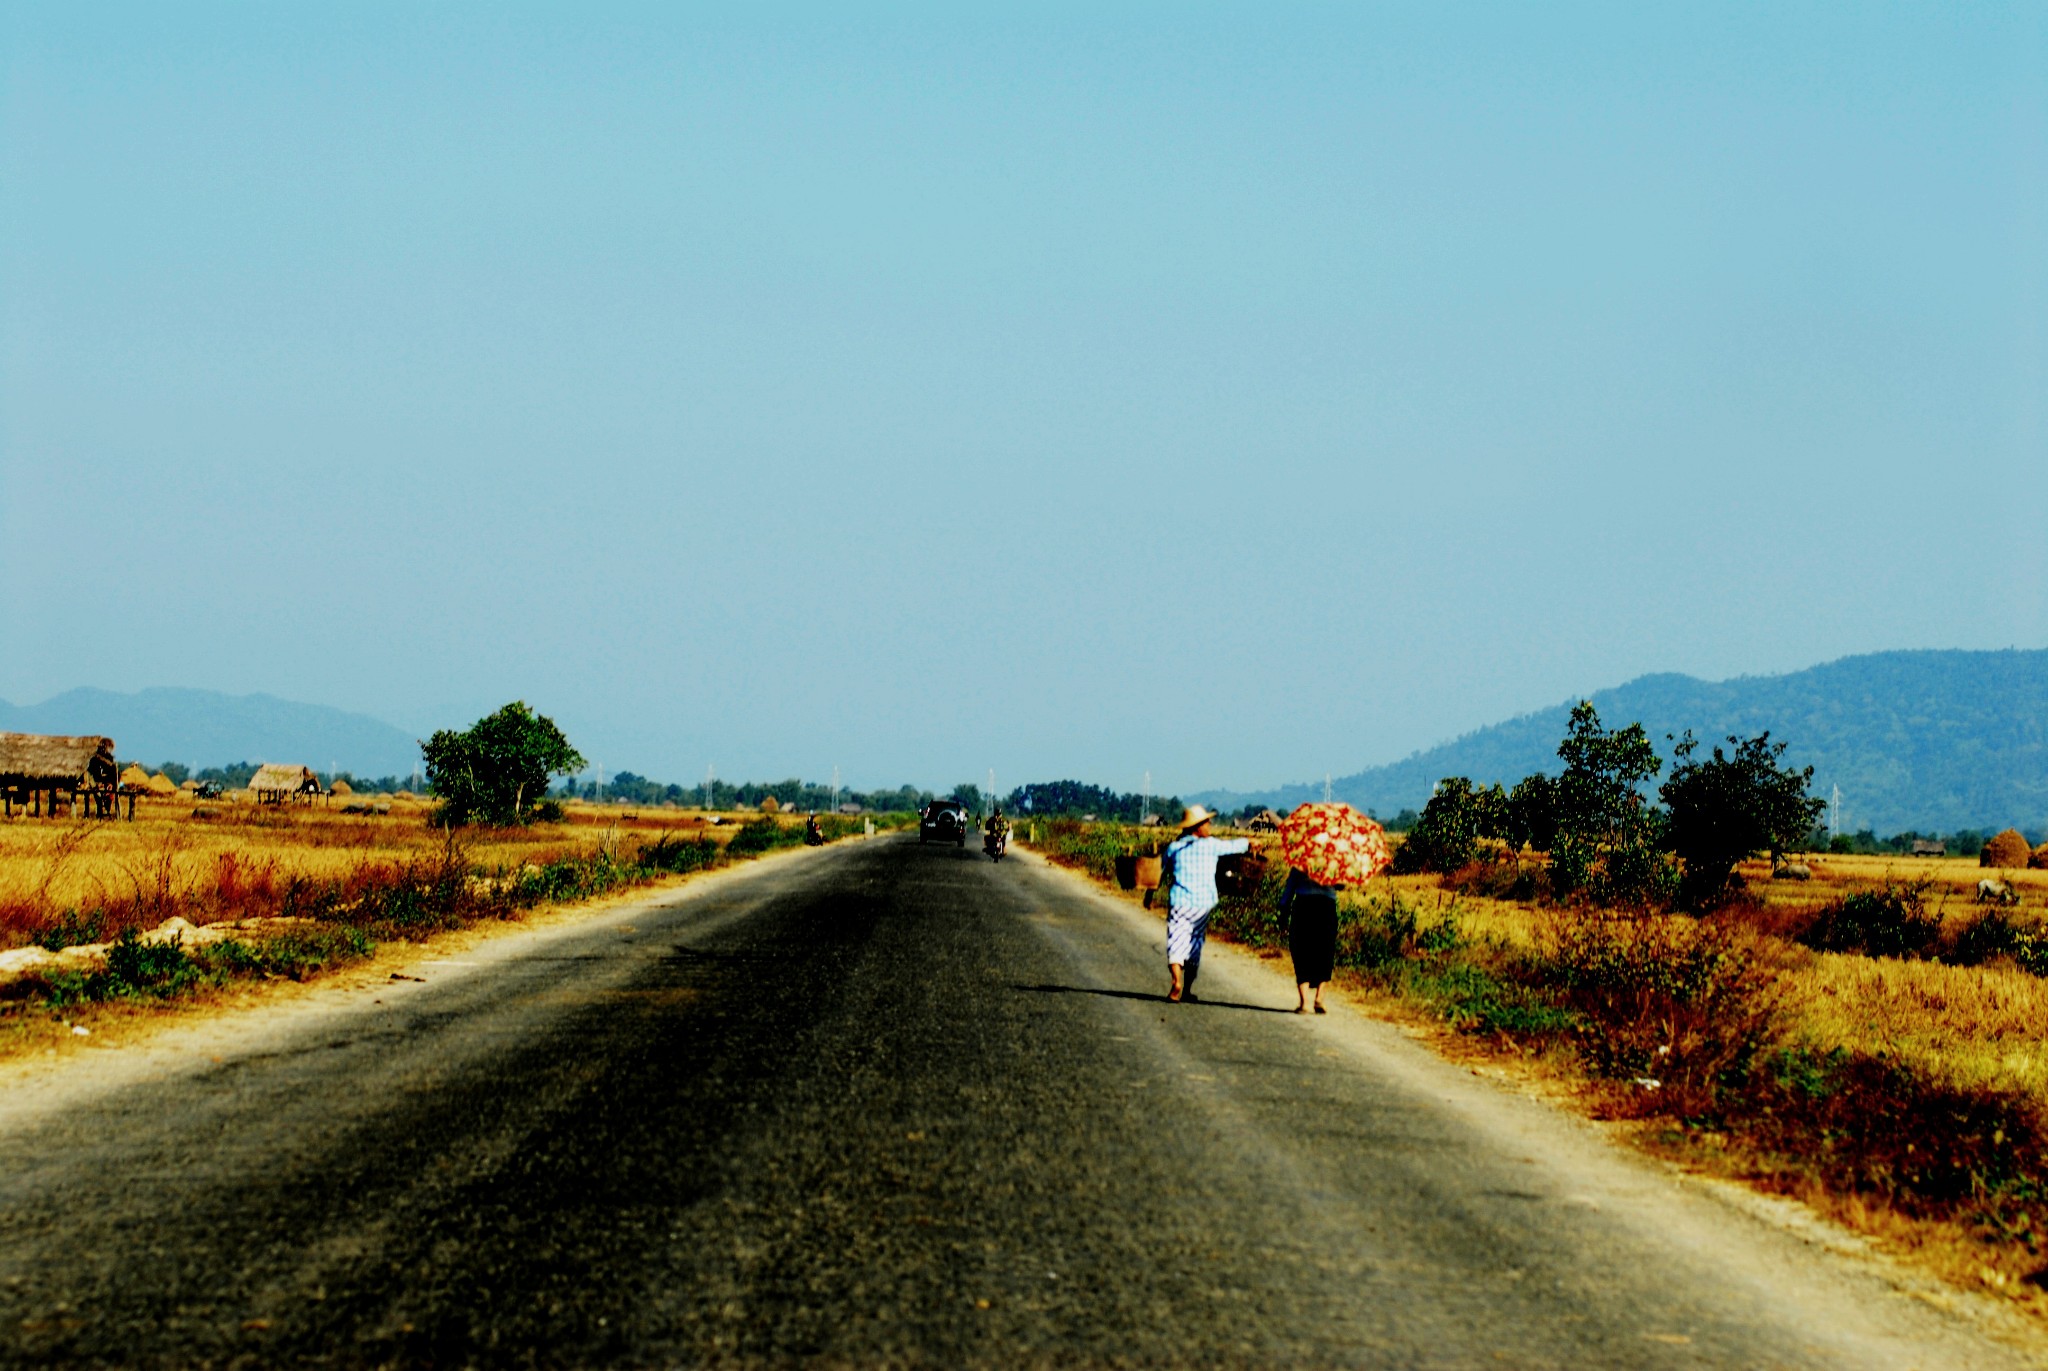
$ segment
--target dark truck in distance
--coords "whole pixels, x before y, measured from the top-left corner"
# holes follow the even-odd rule
[[[920,814],[919,829],[919,844],[935,841],[950,842],[957,846],[964,846],[969,825],[966,807],[958,800],[939,800],[927,805]]]

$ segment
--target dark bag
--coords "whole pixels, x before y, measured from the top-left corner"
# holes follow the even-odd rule
[[[1216,889],[1221,898],[1245,898],[1254,894],[1263,880],[1266,870],[1266,861],[1257,854],[1248,852],[1243,854],[1228,854],[1218,859],[1216,874]]]

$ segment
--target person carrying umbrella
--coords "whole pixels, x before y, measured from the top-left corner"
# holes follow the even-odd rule
[[[1297,1013],[1308,1013],[1312,993],[1314,1013],[1325,1013],[1323,987],[1333,975],[1337,929],[1337,891],[1347,884],[1362,884],[1391,863],[1381,826],[1343,803],[1323,802],[1302,805],[1279,824],[1282,853],[1291,868],[1279,905],[1287,922],[1298,991]]]
[[[1215,814],[1199,804],[1184,810],[1180,837],[1168,846],[1163,856],[1170,873],[1168,887],[1167,949],[1170,975],[1169,1002],[1194,1001],[1193,987],[1199,969],[1208,920],[1219,899],[1215,879],[1218,860],[1225,855],[1246,853],[1250,846],[1248,839],[1220,839],[1211,835],[1210,826]]]

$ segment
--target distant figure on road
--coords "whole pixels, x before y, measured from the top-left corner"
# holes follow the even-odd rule
[[[817,814],[813,811],[807,818],[805,834],[805,844],[813,846],[822,845],[826,842]]]
[[[1007,842],[1011,827],[1009,820],[1004,816],[999,806],[995,806],[984,825],[984,847],[986,852],[993,857],[998,858],[1006,852]]]
[[[1193,1000],[1209,915],[1218,901],[1215,879],[1218,860],[1223,856],[1249,851],[1248,839],[1221,840],[1210,835],[1213,812],[1197,804],[1186,809],[1181,822],[1181,836],[1167,847],[1163,857],[1169,870],[1167,935],[1170,978],[1169,1001]]]
[[[1335,887],[1319,883],[1299,867],[1291,869],[1280,899],[1280,912],[1288,924],[1290,948],[1298,987],[1297,1013],[1309,1013],[1311,991],[1315,1014],[1327,1013],[1323,1003],[1323,988],[1333,975],[1338,918]]]

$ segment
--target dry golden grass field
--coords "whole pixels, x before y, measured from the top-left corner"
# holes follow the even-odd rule
[[[199,923],[268,913],[292,883],[335,884],[443,856],[448,836],[430,824],[430,804],[422,800],[395,799],[388,814],[348,815],[328,805],[274,807],[231,801],[144,800],[138,803],[133,821],[19,817],[0,823],[0,950],[37,940],[66,915],[106,911],[98,932],[111,937],[126,922],[153,924],[174,914]],[[486,872],[597,854],[605,845],[629,846],[666,834],[725,842],[748,815],[731,815],[715,826],[695,811],[633,810],[571,802],[563,822],[520,829],[465,831],[461,839],[466,866]]]

